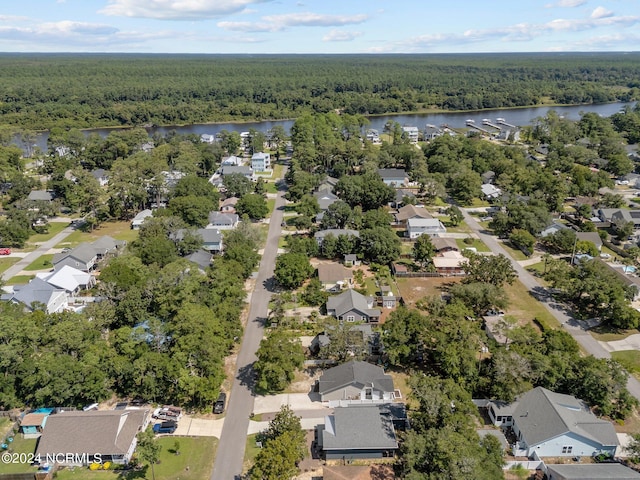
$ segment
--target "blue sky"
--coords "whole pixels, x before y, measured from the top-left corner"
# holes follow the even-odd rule
[[[560,0],[536,1],[526,0],[452,1],[421,0],[161,0],[2,0],[0,7],[0,52],[125,52],[180,53],[429,53],[587,51],[633,51],[640,45],[640,0]]]

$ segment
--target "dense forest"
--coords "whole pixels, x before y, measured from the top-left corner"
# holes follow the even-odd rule
[[[550,104],[584,104],[638,99],[640,89],[640,54],[538,54],[414,55],[322,55],[304,56],[292,55],[230,56],[218,55],[6,54],[0,55],[0,113],[3,123],[29,129],[146,125],[168,125],[225,121],[293,118],[309,112],[323,113],[337,110],[352,114],[378,114],[427,110],[473,110]]]

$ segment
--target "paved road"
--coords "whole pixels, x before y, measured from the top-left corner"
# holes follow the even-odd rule
[[[227,411],[217,451],[211,480],[241,479],[246,440],[249,424],[249,417],[253,410],[254,401],[253,386],[255,377],[252,367],[257,358],[255,354],[263,335],[263,322],[268,313],[268,305],[271,295],[269,289],[273,284],[273,275],[283,213],[280,207],[284,206],[283,191],[279,191],[272,216],[266,244],[259,268],[256,285],[251,298],[248,320],[237,361],[236,373],[228,403]],[[286,167],[282,174],[286,174]]]
[[[69,226],[53,237],[39,246],[38,248],[24,257],[19,261],[8,269],[2,274],[2,279],[6,281],[18,274],[27,266],[56,245],[63,241],[63,240],[75,230],[75,226]]]
[[[597,358],[611,358],[610,353],[604,349],[600,343],[593,338],[589,332],[584,329],[580,322],[575,319],[565,305],[555,301],[546,289],[539,284],[536,278],[515,260],[509,254],[494,237],[485,233],[482,226],[466,210],[461,209],[468,225],[495,254],[503,254],[511,260],[521,282],[547,309],[562,325],[565,330],[582,346],[585,351]],[[630,375],[627,386],[632,395],[640,401],[640,382]]]

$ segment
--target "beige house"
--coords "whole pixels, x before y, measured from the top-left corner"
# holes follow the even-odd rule
[[[330,263],[326,264],[322,264],[318,265],[318,276],[321,283],[325,290],[332,290],[336,291],[353,287],[353,274],[351,270],[344,267],[343,265],[335,263]]]

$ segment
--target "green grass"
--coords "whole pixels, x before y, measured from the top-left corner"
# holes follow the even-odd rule
[[[10,258],[0,258],[0,273],[2,273],[22,259],[16,257],[12,257]]]
[[[544,305],[534,298],[520,281],[516,280],[513,285],[506,285],[504,288],[507,294],[509,301],[509,307],[506,309],[508,314],[521,319],[531,321],[535,318],[546,327],[554,329],[561,327],[558,320],[546,309]]]
[[[15,285],[23,285],[29,283],[29,281],[35,277],[35,275],[16,275],[8,280],[6,284]]]
[[[461,251],[467,248],[475,248],[479,252],[488,252],[492,251],[479,239],[473,238],[473,242],[469,244],[464,241],[464,239],[456,239],[456,242]]]
[[[253,464],[257,455],[260,452],[261,448],[257,447],[256,442],[256,434],[252,434],[247,436],[245,450],[244,461],[245,471],[249,470]]]
[[[19,434],[14,437],[14,441],[10,445],[9,453],[12,453],[29,455],[34,453],[36,445],[37,439],[25,439]],[[19,473],[25,473],[36,472],[38,468],[30,466],[30,464],[26,462],[8,462],[2,461],[0,464],[0,474]]]
[[[268,198],[266,203],[269,210],[269,212],[268,216],[272,216],[271,215],[273,212],[275,207],[276,199],[272,198]]]
[[[446,220],[442,220],[442,222],[445,226],[447,230],[447,232],[452,233],[472,233],[472,231],[469,227],[464,221],[458,225],[453,227],[448,219]]]
[[[545,264],[545,263],[546,262],[542,261],[535,264],[527,266],[526,269],[528,271],[535,274],[536,273],[540,275],[544,274]]]
[[[266,183],[265,187],[266,192],[269,193],[274,194],[278,192],[277,186],[275,182],[271,181]]]
[[[160,462],[154,466],[155,480],[209,480],[215,456],[214,452],[218,441],[213,437],[183,437],[167,436],[158,439],[162,449],[160,456]],[[121,477],[117,471],[92,471],[87,468],[74,468],[73,470],[67,469],[61,469],[56,473],[57,480],[117,480],[152,479],[151,469],[147,468],[142,472],[132,471]],[[174,444],[177,440],[180,444],[180,455],[174,454]]]
[[[519,261],[528,259],[529,257],[526,256],[521,250],[513,248],[513,246],[508,242],[503,242],[502,245],[507,252],[516,260]]]
[[[602,326],[600,326],[590,330],[591,334],[596,340],[606,342],[623,340],[631,335],[639,333],[638,329],[621,330],[617,331],[612,331]]]
[[[479,199],[480,198],[474,198],[469,206],[468,204],[467,207],[475,208],[482,207],[487,207],[491,205],[488,201]]]
[[[28,266],[23,269],[29,271],[35,271],[49,269],[53,268],[52,260],[54,256],[51,254],[42,255]]]
[[[620,351],[612,352],[611,355],[612,359],[616,361],[622,365],[626,370],[636,378],[640,378],[640,351],[634,350],[628,350],[624,351]]]
[[[284,165],[283,165],[279,163],[275,163],[273,166],[273,170],[274,172],[271,178],[275,180],[282,178],[283,174]]]
[[[138,238],[138,230],[132,230],[130,227],[130,222],[121,221],[115,222],[107,222],[102,224],[91,232],[86,232],[79,230],[74,231],[62,242],[56,246],[57,248],[68,247],[74,247],[84,242],[92,242],[103,236],[108,235],[118,240],[122,240],[130,242]]]
[[[30,237],[27,241],[29,243],[38,243],[45,242],[49,240],[66,228],[70,224],[67,222],[51,222],[49,224],[48,233],[44,234],[35,234]]]

